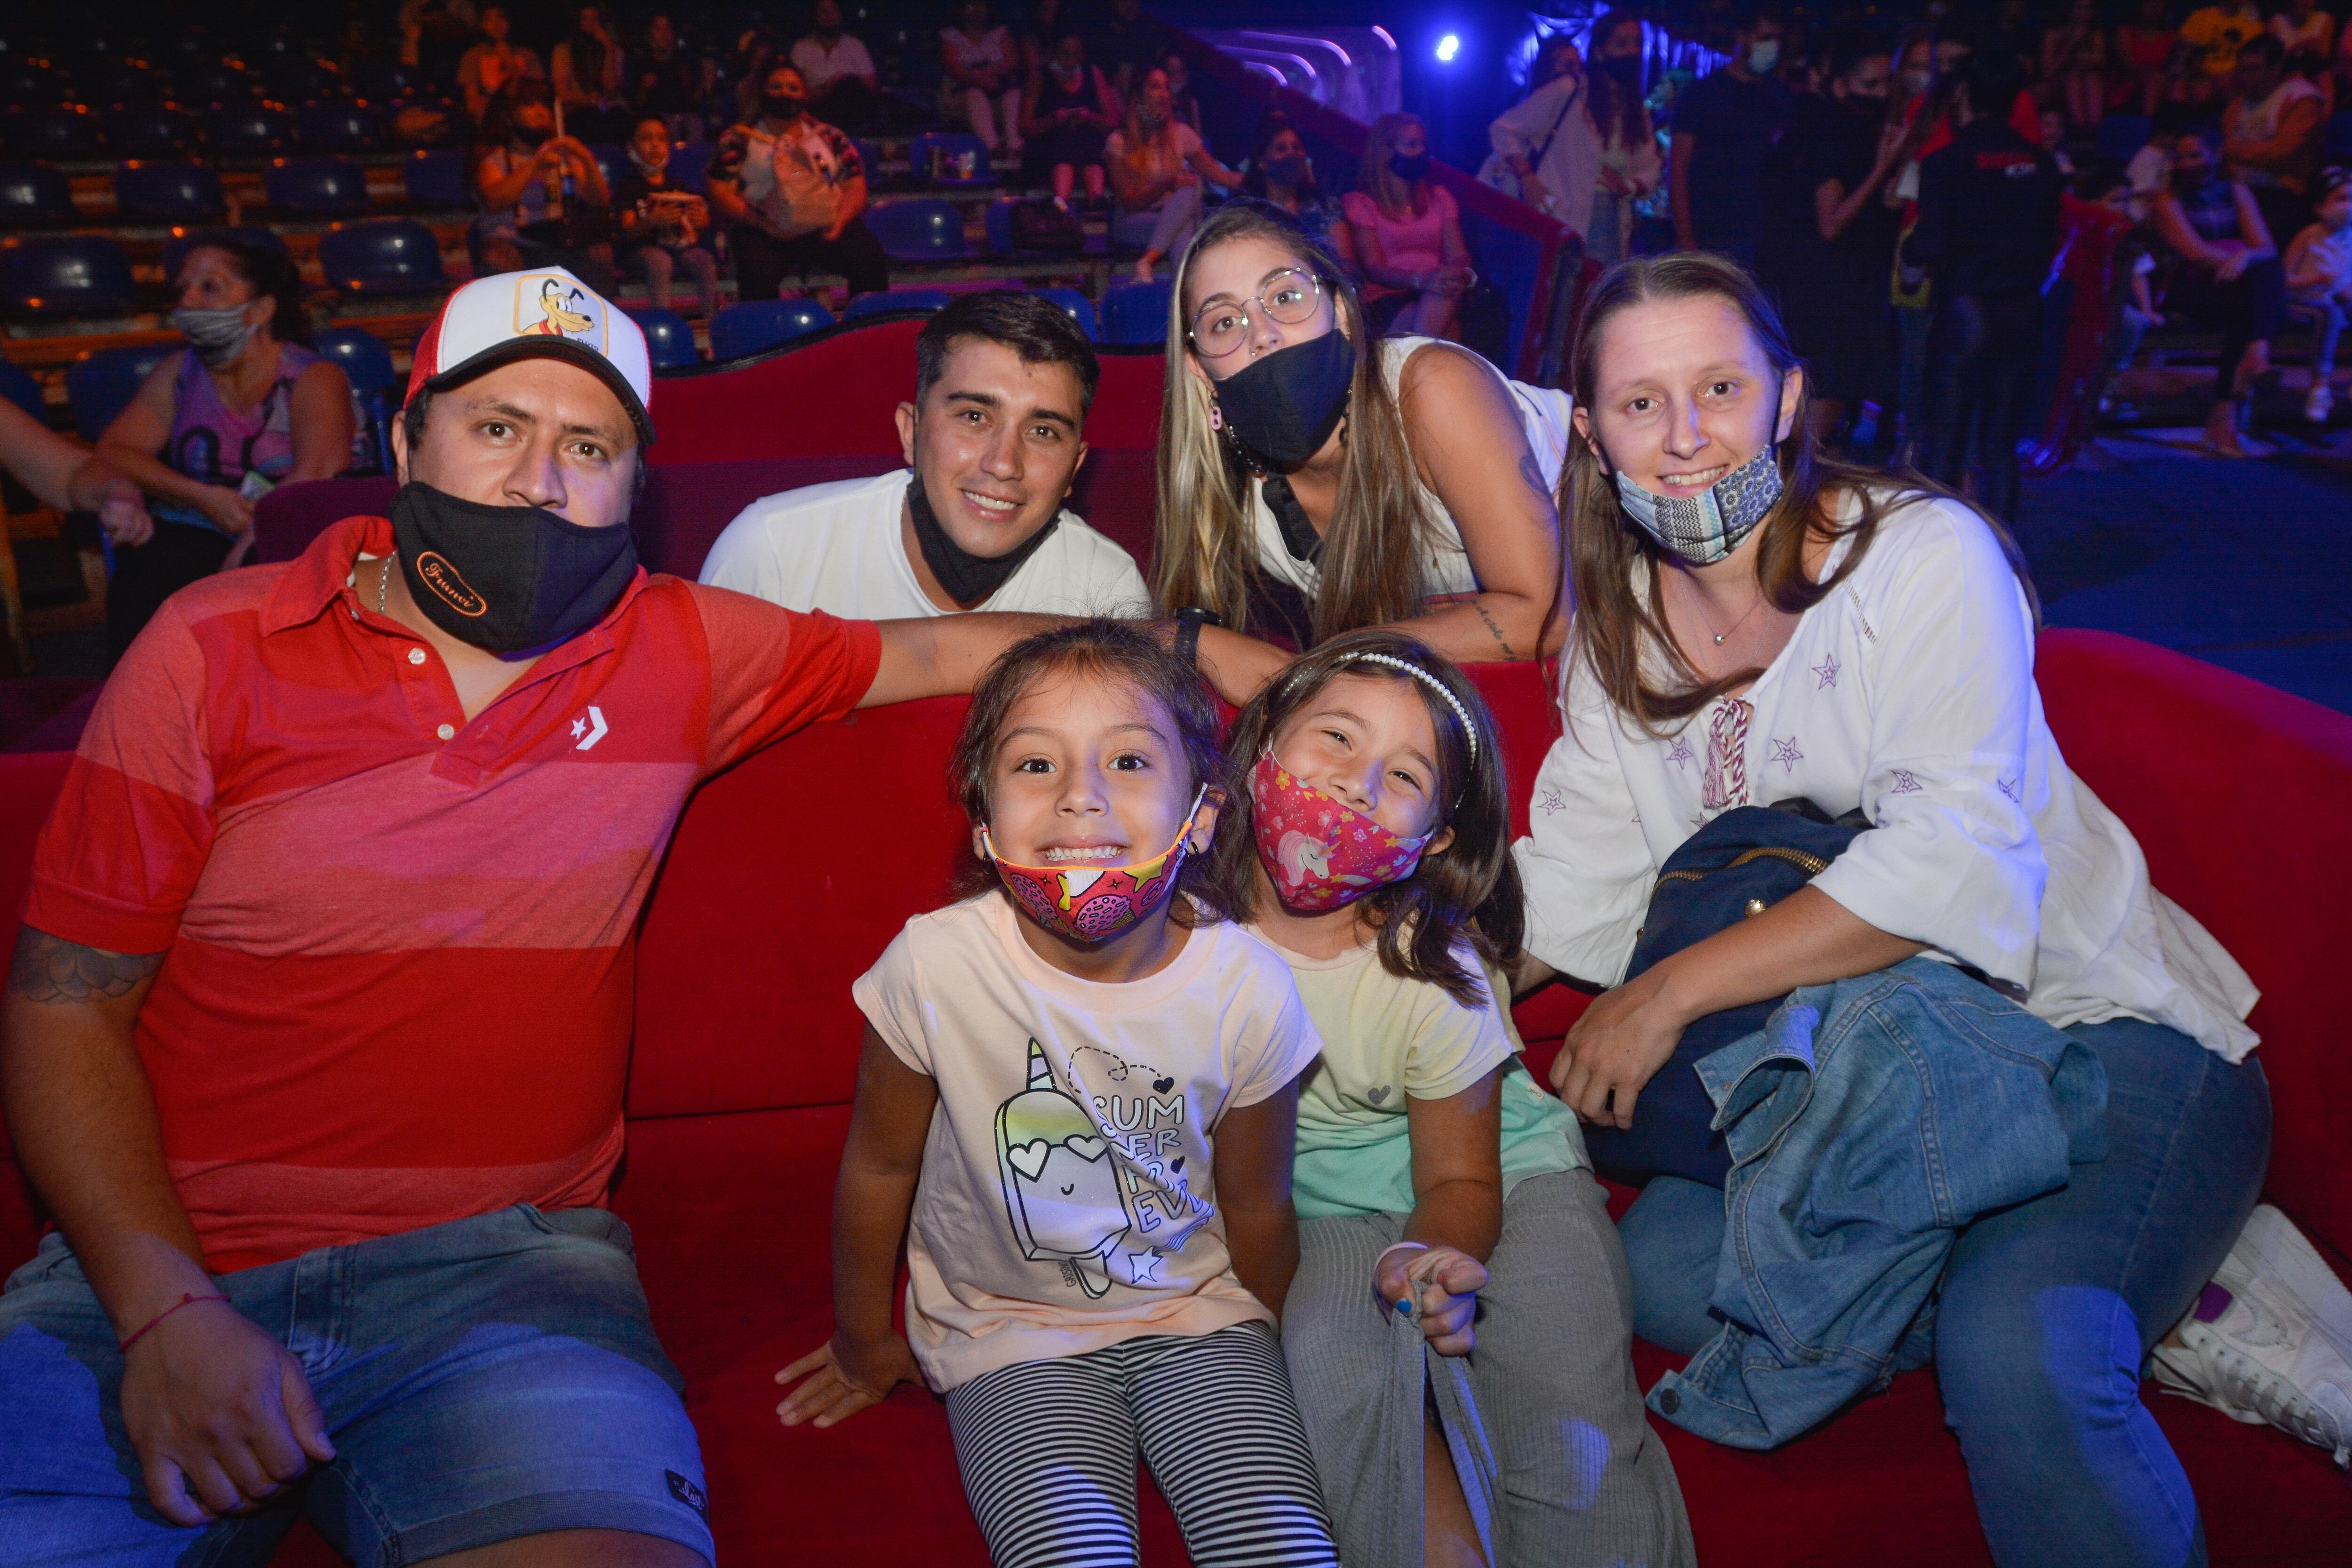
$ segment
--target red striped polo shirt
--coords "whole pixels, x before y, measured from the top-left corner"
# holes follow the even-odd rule
[[[216,1272],[531,1202],[549,1208],[602,1203],[621,1150],[636,919],[676,819],[696,782],[753,749],[853,706],[871,684],[880,655],[877,629],[643,571],[598,625],[549,653],[469,722],[438,655],[349,586],[356,558],[393,550],[388,521],[352,517],[329,530],[296,562],[213,576],[171,598],[110,679],[37,848],[24,920],[68,942],[127,952],[168,952],[137,1021],[136,1041],[157,1100],[167,1167]]]

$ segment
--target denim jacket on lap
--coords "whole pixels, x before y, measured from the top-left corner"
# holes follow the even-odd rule
[[[1761,1028],[1697,1064],[1734,1160],[1726,1188],[1727,1225],[1711,1305],[1725,1327],[1680,1373],[1669,1373],[1648,1394],[1649,1407],[1692,1432],[1738,1448],[1774,1448],[1929,1357],[1933,1297],[1957,1231],[1978,1215],[2063,1187],[2070,1165],[2104,1158],[2106,1077],[2094,1052],[1947,963],[1916,957],[1875,973],[1795,991]]]

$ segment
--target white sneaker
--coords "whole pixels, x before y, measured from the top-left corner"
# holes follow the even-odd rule
[[[2309,424],[2325,424],[2332,412],[2335,401],[2330,385],[2324,380],[2315,384],[2308,394],[2303,408],[2303,419]]]
[[[2332,1452],[2338,1466],[2352,1466],[2352,1296],[2308,1241],[2277,1208],[2264,1205],[2255,1207],[2235,1245],[2192,1310],[2153,1352],[2153,1376],[2167,1389],[2212,1405],[2242,1422],[2271,1425]]]

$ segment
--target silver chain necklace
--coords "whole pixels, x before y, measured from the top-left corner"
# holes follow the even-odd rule
[[[1714,645],[1719,647],[1725,644],[1727,638],[1738,631],[1764,602],[1765,595],[1759,584],[1756,599],[1730,627],[1719,633],[1713,630],[1713,622],[1704,607],[1704,600],[1695,587],[1690,589],[1694,601],[1694,605],[1709,632]]]
[[[388,616],[387,604],[389,570],[394,557],[388,554],[383,561],[379,574],[379,616]],[[1719,637],[1716,640],[1720,643]]]

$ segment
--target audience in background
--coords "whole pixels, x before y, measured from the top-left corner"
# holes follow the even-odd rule
[[[2135,21],[2121,25],[2116,31],[2116,62],[2123,79],[2123,96],[2119,107],[2132,113],[2153,114],[2164,90],[2168,71],[2177,54],[2186,48],[2175,29],[2168,25],[2168,0],[2139,0]]]
[[[2294,237],[2283,264],[2293,312],[2311,321],[2314,331],[2312,382],[2303,411],[2305,421],[2324,424],[2335,405],[2331,384],[2339,339],[2352,316],[2352,171],[2333,167],[2322,172],[2316,183],[2316,220]]]
[[[1417,115],[1386,114],[1374,121],[1367,136],[1356,188],[1343,198],[1343,213],[1349,226],[1367,322],[1374,336],[1456,337],[1459,301],[1476,279],[1462,233],[1458,204],[1451,192],[1432,180],[1426,127]]]
[[[695,282],[698,309],[708,317],[719,307],[717,260],[710,241],[712,225],[706,198],[677,186],[667,173],[672,146],[664,120],[656,114],[641,118],[625,152],[630,166],[614,186],[614,207],[621,224],[616,251],[646,278],[653,308],[670,309],[672,279],[681,269]]]
[[[1643,58],[1645,27],[1638,15],[1612,12],[1595,26],[1595,57],[1589,75],[1591,116],[1599,137],[1600,157],[1590,219],[1583,229],[1587,255],[1607,265],[1629,254],[1636,204],[1654,192],[1663,170],[1663,161],[1647,104]]]
[[[753,501],[721,533],[702,566],[701,582],[753,595],[792,609],[883,620],[978,610],[1121,616],[1147,615],[1150,597],[1132,555],[1063,507],[1086,451],[1082,427],[1100,372],[1088,339],[1059,307],[1031,293],[991,291],[962,296],[932,316],[917,341],[914,399],[897,410],[906,468],[878,477],[812,486]]]
[[[871,129],[879,118],[879,75],[865,42],[845,33],[841,0],[815,0],[811,33],[793,45],[790,58],[801,69],[810,93],[812,112],[828,123],[854,132]]]
[[[2155,196],[2149,223],[2172,255],[2173,269],[2165,300],[2167,311],[2221,331],[2223,342],[2204,442],[2208,453],[2231,458],[2247,455],[2238,437],[2238,404],[2269,369],[2270,349],[2284,310],[2284,281],[2277,248],[2252,193],[2223,169],[2209,132],[2200,129],[2181,133],[2174,144],[2169,186]]]
[[[2246,41],[2239,49],[2234,77],[2235,94],[2222,111],[2223,161],[2240,182],[2252,190],[2273,237],[2293,237],[2309,221],[2308,183],[2319,167],[2325,116],[2325,95],[2311,81],[2285,72],[2284,45],[2267,33]]]
[[[787,272],[835,271],[845,279],[851,295],[888,289],[888,258],[861,216],[869,201],[868,182],[861,156],[849,136],[809,115],[806,81],[797,65],[780,60],[768,67],[761,79],[756,115],[723,133],[714,155],[709,184],[709,202],[728,228],[730,248],[736,264],[740,300],[775,300]]]
[[[1181,50],[1169,50],[1158,62],[1169,79],[1171,116],[1198,133],[1202,128],[1200,101],[1192,89],[1187,61]]]
[[[2334,50],[2337,19],[2329,12],[2319,7],[2315,0],[2287,0],[2286,5],[2269,18],[2269,31],[2281,41],[2290,66],[2300,57],[2315,59],[2317,67],[2314,74],[2323,71]]]
[[[2239,50],[2249,40],[2263,34],[2267,26],[2257,0],[2225,0],[2195,10],[2183,21],[2179,37],[2196,52],[2196,61],[2216,90],[2226,83],[2234,72]]]
[[[1157,25],[1142,15],[1140,0],[1111,0],[1108,16],[1097,23],[1089,38],[1089,56],[1108,74],[1123,104],[1137,91],[1143,72],[1158,61],[1160,55]]]
[[[486,6],[479,15],[482,40],[467,49],[459,61],[457,79],[467,113],[478,125],[484,121],[491,100],[511,82],[526,79],[544,80],[547,73],[535,51],[510,42],[511,18],[505,5]]]
[[[584,138],[603,138],[614,132],[614,112],[626,110],[624,55],[596,5],[578,7],[570,32],[551,50],[550,77],[566,118],[565,132]]]
[[[1122,246],[1143,246],[1133,276],[1150,282],[1160,261],[1181,253],[1202,218],[1204,180],[1229,191],[1239,186],[1243,177],[1216,160],[1196,131],[1175,117],[1166,70],[1154,65],[1142,72],[1127,101],[1125,125],[1108,135],[1102,153],[1121,210],[1112,227],[1113,238]]]
[[[961,118],[992,154],[1001,148],[1017,155],[1024,146],[1020,124],[1023,95],[1020,53],[1008,28],[993,22],[988,0],[963,0],[957,11],[957,23],[940,33],[942,69],[941,112],[952,121]]]
[[[552,92],[548,83],[526,79],[511,84],[492,100],[473,153],[473,175],[479,208],[469,233],[469,248],[478,274],[558,265],[577,273],[601,290],[609,289],[610,247],[597,236],[595,216],[609,213],[612,197],[593,151],[574,134],[555,135]]]
[[[672,16],[657,11],[647,23],[642,56],[635,60],[632,72],[635,84],[631,101],[637,114],[660,117],[673,138],[694,141],[702,133],[702,107],[710,95],[714,74],[710,62],[682,48]]]
[[[1116,100],[1103,73],[1087,61],[1085,36],[1075,26],[1062,28],[1049,54],[1031,71],[1023,100],[1022,132],[1026,140],[1024,171],[1033,185],[1043,175],[1055,200],[1067,205],[1083,174],[1087,201],[1100,205],[1107,195],[1104,152],[1108,133],[1119,121]]]
[[[59,510],[96,513],[107,540],[117,551],[146,543],[152,536],[152,521],[140,486],[104,458],[53,430],[6,397],[0,395],[0,470],[25,488],[37,505]]]
[[[202,235],[179,263],[172,322],[190,346],[161,362],[98,440],[98,453],[147,492],[154,531],[145,542],[119,549],[107,595],[109,660],[118,659],[171,594],[243,559],[249,547],[254,502],[279,483],[332,477],[350,466],[354,429],[350,387],[341,369],[310,351],[299,274],[287,253],[224,233]]]
[[[477,38],[480,31],[472,0],[403,0],[397,20],[403,41],[400,57],[404,65],[419,66],[435,74],[460,58]]]
[[[2057,69],[2047,74],[2044,85],[2043,108],[2059,111],[2063,129],[2073,137],[2095,137],[2097,125],[2107,112],[2111,77],[2106,48],[2101,35],[2093,30],[2076,38]]]
[[[1494,154],[1481,176],[1582,235],[1590,223],[1602,149],[1591,109],[1590,89],[1580,54],[1572,39],[1555,34],[1538,47],[1527,95],[1490,124],[1487,136]]]
[[[1764,161],[1779,139],[1793,105],[1793,95],[1779,74],[1784,24],[1776,11],[1759,8],[1738,29],[1732,58],[1725,67],[1694,83],[1682,98],[1673,129],[1670,191],[1677,244],[1682,247],[1711,250],[1747,263],[1754,258],[1760,216],[1760,189]]]
[[[1338,201],[1324,194],[1304,140],[1287,112],[1272,109],[1260,118],[1244,166],[1243,194],[1284,212],[1310,236],[1326,239],[1343,216]]]
[[[1083,26],[1074,20],[1066,28],[1062,22],[1062,0],[1031,0],[1025,9],[1027,21],[1019,39],[1022,65],[1025,77],[1033,77],[1055,52],[1061,37],[1075,27],[1083,33]]]

